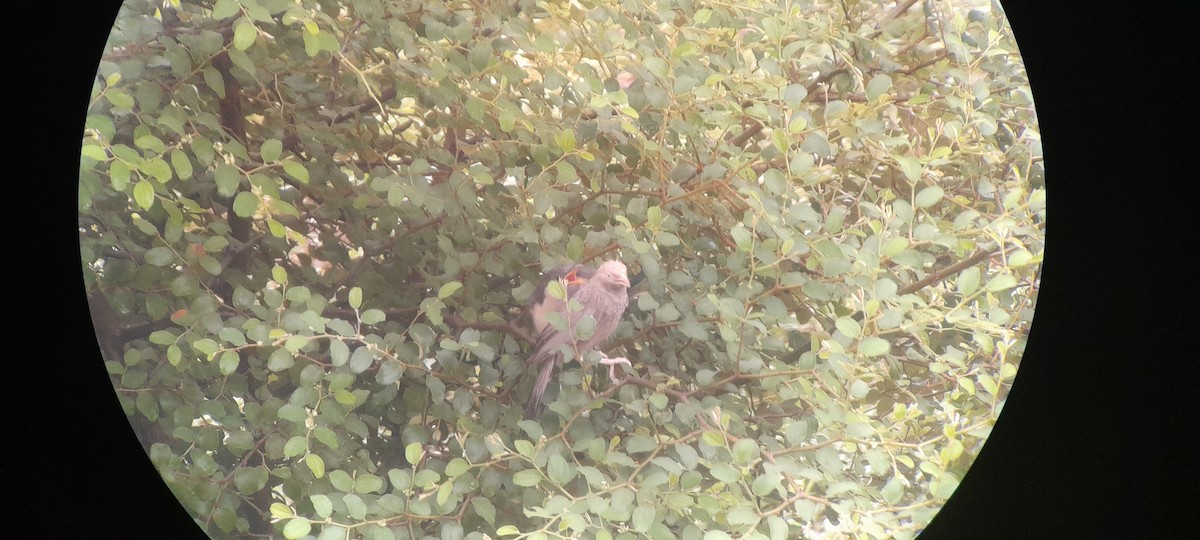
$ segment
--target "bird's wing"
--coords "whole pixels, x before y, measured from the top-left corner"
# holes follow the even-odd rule
[[[562,345],[571,343],[573,337],[571,331],[560,331],[547,321],[538,335],[534,350],[526,362],[534,364],[550,360]],[[570,313],[569,320],[572,326],[585,316],[596,316],[595,306],[584,305],[583,309]],[[568,282],[566,296],[568,300],[574,297],[582,286],[583,282]],[[567,315],[566,303],[548,296],[548,300],[543,305],[548,305],[553,301],[556,307],[555,311]]]
[[[595,269],[586,266],[575,264],[564,264],[548,270],[535,288],[528,301],[527,309],[536,334],[541,334],[547,326],[546,314],[553,312],[566,313],[564,302],[547,294],[547,287],[553,281],[560,280],[566,280],[568,284],[568,294],[570,294],[570,285],[581,285],[595,273]]]

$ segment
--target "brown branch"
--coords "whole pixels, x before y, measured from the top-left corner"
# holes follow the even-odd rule
[[[901,295],[913,293],[923,288],[938,282],[945,278],[995,255],[1001,251],[997,248],[993,248],[989,250],[979,250],[967,258],[959,262],[935,271],[924,278],[899,289],[896,294]]]
[[[589,195],[579,202],[563,210],[548,222],[553,224],[558,222],[567,216],[572,214],[581,213],[584,206],[588,203],[606,193],[602,189],[601,191],[593,193]]]
[[[467,328],[472,328],[480,330],[495,330],[507,332],[529,343],[535,343],[535,339],[517,325],[514,321],[498,322],[468,321],[455,314],[446,314],[444,319],[449,325],[457,330],[461,330]]]
[[[899,70],[898,73],[902,73],[906,75],[912,75],[915,71],[934,64],[947,57],[948,55],[945,51],[927,60],[919,63],[905,69]]]
[[[342,278],[338,280],[337,287],[350,282],[360,273],[367,261],[371,260],[375,256],[379,255],[394,247],[399,241],[427,228],[433,227],[439,224],[446,218],[447,214],[443,213],[437,217],[420,224],[406,226],[404,230],[397,234],[379,247],[375,249],[364,249],[364,255],[356,261]]]
[[[679,200],[685,199],[704,192],[715,189],[719,189],[722,185],[726,185],[725,181],[717,181],[707,182],[702,184],[679,195],[667,198],[667,199],[661,202],[663,206]]]
[[[892,20],[903,15],[906,12],[918,1],[916,0],[906,0],[898,5],[875,24],[875,31],[868,35],[869,38],[873,38],[882,33],[882,27]]]
[[[765,126],[760,122],[756,120],[752,120],[753,124],[748,127],[740,134],[729,141],[732,146],[738,147],[742,147],[749,139],[763,130]]]
[[[386,309],[382,310],[388,320],[403,321],[405,318],[410,319],[422,310],[418,308],[398,308],[396,309]],[[322,314],[326,316],[333,316],[345,319],[351,321],[357,320],[357,312],[351,309],[328,306],[323,310]]]
[[[654,390],[658,390],[661,383],[638,377],[631,375],[627,375],[606,392],[616,393],[614,389],[626,384],[631,384]],[[689,393],[669,388],[662,388],[662,391],[666,394],[674,397],[681,402],[689,402]]]

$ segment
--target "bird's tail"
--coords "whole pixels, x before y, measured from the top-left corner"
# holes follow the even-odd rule
[[[524,419],[534,419],[541,413],[541,399],[549,383],[554,367],[555,362],[551,358],[543,363],[534,386],[525,407],[524,414]]]

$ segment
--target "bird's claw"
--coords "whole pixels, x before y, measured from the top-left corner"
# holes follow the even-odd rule
[[[610,379],[614,384],[621,380],[615,376],[615,365],[622,364],[632,367],[631,361],[623,357],[611,358],[605,356],[601,358],[600,363],[609,366],[609,375]]]

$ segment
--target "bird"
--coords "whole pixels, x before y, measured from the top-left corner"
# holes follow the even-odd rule
[[[568,345],[573,346],[575,358],[582,359],[588,352],[608,338],[615,329],[628,304],[628,290],[630,283],[626,266],[618,260],[607,260],[594,269],[586,266],[573,264],[558,266],[546,272],[542,281],[530,297],[528,309],[537,335],[536,344],[526,363],[538,367],[538,376],[525,408],[525,419],[533,419],[540,413],[541,399],[547,387],[556,364],[562,356],[561,347]],[[594,332],[585,339],[576,339],[573,329],[587,315],[596,321]],[[617,381],[614,370],[616,364],[632,365],[626,358],[609,358],[598,350],[602,364],[609,365],[610,379]],[[562,314],[568,322],[568,329],[561,331],[550,324],[547,315],[555,312]],[[565,301],[548,294],[547,289],[550,283],[557,280],[564,285],[566,292]],[[567,309],[572,300],[583,307],[575,312]]]

